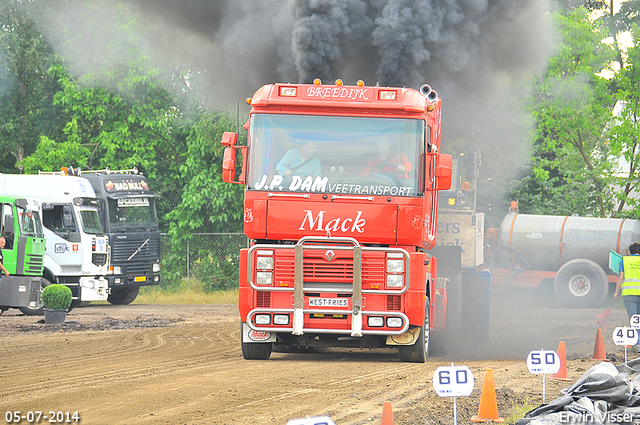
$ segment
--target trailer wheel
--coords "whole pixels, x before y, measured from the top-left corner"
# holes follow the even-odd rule
[[[24,307],[20,307],[19,310],[24,314],[28,316],[35,316],[44,315],[44,306],[41,299],[39,305],[35,307],[30,307],[28,306]],[[49,286],[52,282],[45,277],[41,277],[40,293],[44,287]]]
[[[135,300],[139,293],[140,287],[136,286],[135,287],[119,288],[112,288],[110,293],[108,297],[108,302],[115,305],[125,305],[129,304]]]
[[[399,353],[400,361],[404,362],[425,363],[428,357],[430,336],[430,319],[429,300],[427,299],[425,310],[424,324],[420,329],[417,341],[413,345],[403,346],[399,346]]]
[[[242,355],[245,360],[266,360],[270,357],[272,350],[273,343],[249,343],[241,342],[242,350]],[[241,340],[243,337],[243,330],[242,328],[243,324],[241,324]]]
[[[565,304],[570,307],[581,308],[595,307],[601,304],[604,300],[608,292],[608,280],[606,275],[602,268],[596,263],[587,259],[577,259],[569,262],[562,266],[558,272],[555,279],[554,285],[556,296]]]

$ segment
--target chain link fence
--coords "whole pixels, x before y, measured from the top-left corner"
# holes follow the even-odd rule
[[[179,242],[171,239],[167,234],[161,234],[161,287],[170,288],[178,285],[181,280],[195,278],[202,282],[204,290],[208,292],[237,288],[239,269],[239,249],[248,247],[248,241],[245,235],[241,233],[195,233],[185,240]]]

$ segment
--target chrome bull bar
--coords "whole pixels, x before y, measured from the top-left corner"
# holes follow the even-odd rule
[[[251,288],[257,291],[270,291],[293,292],[293,309],[274,309],[283,313],[288,311],[292,313],[292,326],[290,330],[293,335],[303,335],[305,331],[304,326],[304,313],[329,314],[351,314],[352,320],[350,333],[352,337],[363,337],[363,294],[386,294],[401,295],[408,290],[410,279],[410,257],[406,250],[399,248],[388,248],[362,247],[355,238],[347,237],[316,237],[308,236],[302,238],[294,245],[254,245],[248,251],[247,280]],[[303,265],[305,249],[320,250],[346,250],[353,251],[353,279],[351,291],[347,289],[335,290],[327,290],[328,293],[337,293],[352,292],[352,310],[336,310],[304,309],[304,269]],[[362,290],[362,251],[377,251],[401,253],[405,259],[404,283],[402,288],[397,290]],[[261,286],[253,282],[252,252],[259,249],[271,249],[275,250],[288,249],[294,249],[294,288],[288,287]],[[408,317],[401,312],[365,312],[369,315],[376,314],[402,317],[405,325],[397,334],[403,334],[408,327]],[[248,316],[247,322],[252,329],[261,330],[281,331],[286,328],[279,327],[274,329],[262,327],[258,328],[254,327]],[[320,331],[326,333],[346,333],[333,329],[313,329],[313,331]],[[395,332],[385,331],[367,331],[366,334],[395,334]],[[250,312],[250,316],[257,311],[270,311],[270,309],[255,309]]]
[[[293,326],[288,326],[268,327],[262,326],[258,327],[254,325],[252,319],[256,314],[265,313],[269,314],[280,313],[286,314],[294,312],[294,309],[258,308],[250,311],[247,316],[247,325],[253,330],[259,331],[280,332],[291,332],[293,335]],[[393,331],[387,330],[362,330],[362,335],[403,335],[410,327],[408,318],[404,313],[400,312],[378,311],[363,311],[362,313],[368,315],[375,316],[398,317],[403,319],[404,326]],[[303,313],[315,314],[338,315],[344,315],[346,310],[330,310],[308,309],[303,309]],[[311,333],[342,334],[346,334],[351,331],[346,330],[327,328],[324,329],[314,328]],[[352,332],[350,336],[354,336]]]

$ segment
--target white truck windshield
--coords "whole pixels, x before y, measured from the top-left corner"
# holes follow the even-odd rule
[[[92,208],[83,208],[81,206],[79,211],[84,232],[88,234],[103,235],[103,229],[99,218],[98,211]]]
[[[124,198],[108,198],[108,203],[109,223],[110,229],[127,228],[141,226],[157,226],[157,222],[155,210],[155,200],[151,197],[128,197]]]
[[[43,231],[40,216],[38,211],[27,210],[17,205],[17,210],[21,233],[23,236],[36,237],[43,237]]]
[[[253,114],[250,128],[248,189],[269,191],[323,193],[372,196],[421,196],[418,192],[419,162],[425,146],[424,121],[413,119],[343,117],[293,115]]]

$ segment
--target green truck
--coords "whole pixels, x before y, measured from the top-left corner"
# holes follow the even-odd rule
[[[41,304],[40,297],[42,275],[45,250],[45,240],[40,215],[40,208],[37,202],[19,198],[0,196],[1,209],[0,234],[7,241],[2,251],[2,263],[10,275],[1,274],[0,283],[0,313],[10,308],[35,308]]]

